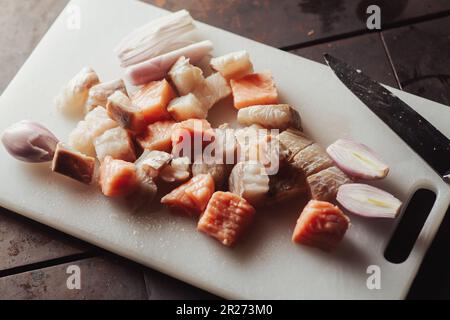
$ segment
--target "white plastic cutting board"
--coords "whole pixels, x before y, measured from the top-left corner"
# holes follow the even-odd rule
[[[305,131],[324,146],[341,137],[353,137],[373,147],[391,166],[390,177],[378,184],[404,201],[419,187],[427,187],[437,193],[437,201],[407,261],[396,265],[385,260],[383,253],[398,220],[370,220],[351,216],[352,226],[338,250],[330,255],[313,248],[291,244],[290,238],[302,204],[298,201],[260,212],[248,236],[233,249],[224,248],[217,241],[197,232],[193,220],[172,215],[158,207],[154,212],[133,214],[117,202],[103,197],[96,186],[88,187],[51,172],[48,164],[32,165],[15,161],[0,147],[0,205],[28,217],[226,298],[266,298],[309,299],[314,298],[397,299],[405,296],[423,257],[438,228],[450,200],[450,189],[422,160],[340,83],[330,70],[322,65],[215,28],[198,23],[201,37],[215,42],[215,55],[243,49],[248,50],[257,70],[271,69],[283,100],[297,107],[303,119]],[[74,0],[68,5],[80,9],[81,30],[68,29],[68,12],[64,11],[51,28],[2,96],[0,103],[0,130],[21,119],[34,119],[45,124],[64,141],[76,123],[55,111],[53,100],[61,86],[85,65],[93,66],[103,80],[112,80],[123,75],[112,50],[119,40],[133,29],[167,12],[142,3],[129,0]],[[450,108],[406,93],[393,90],[449,137],[450,133]],[[381,269],[381,290],[369,290],[366,285],[368,265],[378,265]],[[230,106],[214,110],[216,120],[228,121],[236,115]]]

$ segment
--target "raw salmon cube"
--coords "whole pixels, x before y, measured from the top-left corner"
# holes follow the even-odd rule
[[[293,159],[292,165],[296,168],[302,171],[306,177],[328,168],[333,165],[333,161],[328,155],[324,149],[316,143],[313,143],[299,152],[297,154]]]
[[[210,174],[202,174],[194,177],[184,184],[175,189],[161,199],[161,203],[169,206],[172,210],[184,213],[190,216],[197,216],[204,211],[214,191],[214,180]]]
[[[160,81],[154,81],[149,83],[136,92],[132,94],[131,99],[134,106],[141,110],[145,123],[150,124],[159,121],[166,120],[170,120],[171,116],[167,110],[167,106],[172,99],[176,97],[175,92],[169,83],[165,79]]]
[[[230,246],[234,245],[237,240],[245,231],[252,221],[255,214],[255,210],[246,200],[239,196],[230,192],[226,192],[218,191],[213,194],[205,211],[201,217],[198,223],[197,229],[215,238],[223,244],[223,245]]]
[[[336,247],[341,241],[350,224],[349,218],[336,206],[328,202],[314,200],[310,200],[302,212],[298,220],[292,236],[292,241],[296,243],[307,245],[319,248],[326,251],[330,251]]]
[[[147,126],[146,130],[136,137],[137,142],[143,149],[150,150],[156,150],[161,151],[170,152],[172,148],[172,143],[171,138],[173,125],[176,123],[173,121],[159,121],[154,123]]]
[[[311,198],[317,200],[326,201],[330,201],[335,199],[337,193],[340,186],[344,184],[351,183],[352,181],[347,175],[338,168],[334,166],[331,167],[310,176],[307,179],[307,183],[309,187]]]
[[[214,140],[215,133],[208,121],[201,119],[191,119],[175,124],[173,127],[171,138],[172,142],[172,153],[177,157],[189,157],[192,161],[196,157],[202,155],[203,148]]]
[[[135,164],[121,160],[114,159],[110,156],[106,156],[100,167],[100,183],[102,191],[105,196],[112,197],[125,196],[132,193],[138,189],[139,185]]]
[[[250,74],[238,79],[232,79],[230,82],[234,99],[234,105],[237,110],[245,107],[256,105],[263,105],[278,104],[278,93],[273,80],[272,76],[270,72],[263,73]]]

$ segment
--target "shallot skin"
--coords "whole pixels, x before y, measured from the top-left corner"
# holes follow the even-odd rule
[[[174,63],[182,56],[189,58],[192,63],[195,63],[211,52],[213,48],[212,42],[208,40],[205,40],[171,52],[155,57],[143,62],[134,65],[127,68],[126,73],[127,77],[133,85],[140,85],[164,78]]]
[[[23,120],[8,127],[3,133],[1,140],[5,148],[11,156],[21,161],[33,163],[47,162],[53,159],[54,154],[58,140],[53,133],[49,131],[46,127],[39,123],[28,120]]]

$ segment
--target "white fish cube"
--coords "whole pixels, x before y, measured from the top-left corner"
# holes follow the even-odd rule
[[[212,58],[210,62],[211,67],[218,72],[227,79],[237,79],[249,74],[253,73],[253,66],[250,60],[249,53],[244,50],[230,53],[219,57]]]
[[[199,68],[190,64],[189,59],[187,59],[183,56],[178,59],[169,72],[170,79],[171,79],[177,90],[180,95],[185,95],[193,91],[196,87],[200,85],[205,81],[202,70]]]
[[[208,111],[206,108],[204,108],[200,100],[196,96],[191,93],[187,94],[187,95],[173,99],[170,103],[167,109],[173,118],[177,121],[182,121],[195,118],[198,119],[206,119]]]
[[[100,162],[108,155],[115,159],[123,160],[130,162],[134,162],[136,158],[134,149],[133,144],[128,132],[124,129],[120,127],[116,127],[105,131],[105,132],[94,140],[95,151]]]

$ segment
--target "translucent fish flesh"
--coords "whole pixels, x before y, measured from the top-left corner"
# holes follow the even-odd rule
[[[316,247],[325,251],[330,251],[336,248],[343,238],[350,224],[349,218],[336,206],[330,203],[311,199],[302,212],[297,222],[292,238],[293,242],[310,246]]]
[[[99,83],[99,77],[92,68],[85,67],[70,80],[68,84],[64,87],[56,98],[55,101],[57,109],[65,113],[72,115],[82,115],[85,110],[85,105],[88,98],[89,92],[91,88]]]
[[[313,141],[307,138],[301,131],[291,128],[289,128],[278,135],[278,139],[280,143],[288,153],[288,160],[292,160],[299,152],[307,147],[313,143]]]
[[[294,157],[292,161],[292,165],[296,168],[302,170],[305,176],[307,177],[327,168],[331,167],[333,165],[333,161],[328,155],[324,149],[316,143],[313,143],[299,152]]]
[[[153,178],[157,178],[164,167],[169,164],[172,159],[172,155],[166,152],[154,150],[150,151],[151,150],[145,150],[144,152],[135,163],[136,167],[143,172],[149,177]]]
[[[83,121],[79,122],[76,127],[69,136],[69,146],[86,155],[95,156],[94,140],[108,130],[117,127],[118,123],[111,119],[103,107],[97,107],[88,113]]]
[[[245,199],[254,206],[261,205],[264,201],[269,190],[269,177],[266,172],[265,168],[261,163],[253,161],[249,161],[247,162],[239,162],[232,170],[229,179],[229,190]]]
[[[108,97],[112,95],[116,91],[120,91],[126,95],[128,94],[123,79],[118,79],[120,80],[116,80],[108,82],[100,83],[92,87],[89,91],[89,93],[85,109],[87,113],[92,110],[98,106],[101,106],[106,108],[107,102]]]
[[[202,70],[199,68],[190,64],[189,60],[182,56],[177,61],[170,70],[168,74],[172,82],[180,95],[182,96],[186,95],[194,90],[198,86],[204,83],[205,79],[204,79]]]
[[[196,89],[192,92],[202,103],[203,107],[207,110],[211,109],[216,103],[223,99],[227,97],[231,94],[231,89],[228,83],[224,77],[219,73],[214,73],[207,77],[204,83],[196,87]]]
[[[216,188],[216,190],[221,188],[223,185],[227,177],[228,169],[227,165],[225,164],[215,163],[211,164],[203,163],[195,163],[193,164],[192,165],[192,172],[193,176],[195,176],[201,174],[211,174],[214,180]]]
[[[164,166],[161,171],[159,177],[164,181],[170,183],[176,183],[183,182],[189,179],[191,174],[190,169],[190,159],[187,157],[180,157],[172,160],[170,165]]]
[[[171,101],[167,109],[174,120],[178,121],[182,121],[190,119],[206,119],[208,112],[207,108],[204,108],[202,103],[194,94],[190,93],[186,95],[176,98]]]
[[[352,180],[343,172],[339,168],[332,166],[308,177],[307,181],[310,193],[312,199],[324,201],[330,201],[335,200],[336,195],[340,186],[352,182]]]
[[[277,129],[284,130],[290,127],[301,129],[301,121],[298,112],[286,104],[280,104],[278,105],[259,105],[247,107],[239,110],[237,117],[239,124],[247,126],[254,124],[257,124],[269,129]]]
[[[108,130],[94,140],[94,144],[97,157],[100,162],[108,155],[114,159],[118,159],[130,162],[134,162],[136,158],[134,147],[129,133],[124,129],[120,127],[116,127]]]
[[[248,52],[244,50],[238,51],[229,53],[222,56],[216,57],[211,59],[210,64],[213,69],[221,74],[227,79],[238,79],[248,74],[253,73],[253,66],[250,60]]]

